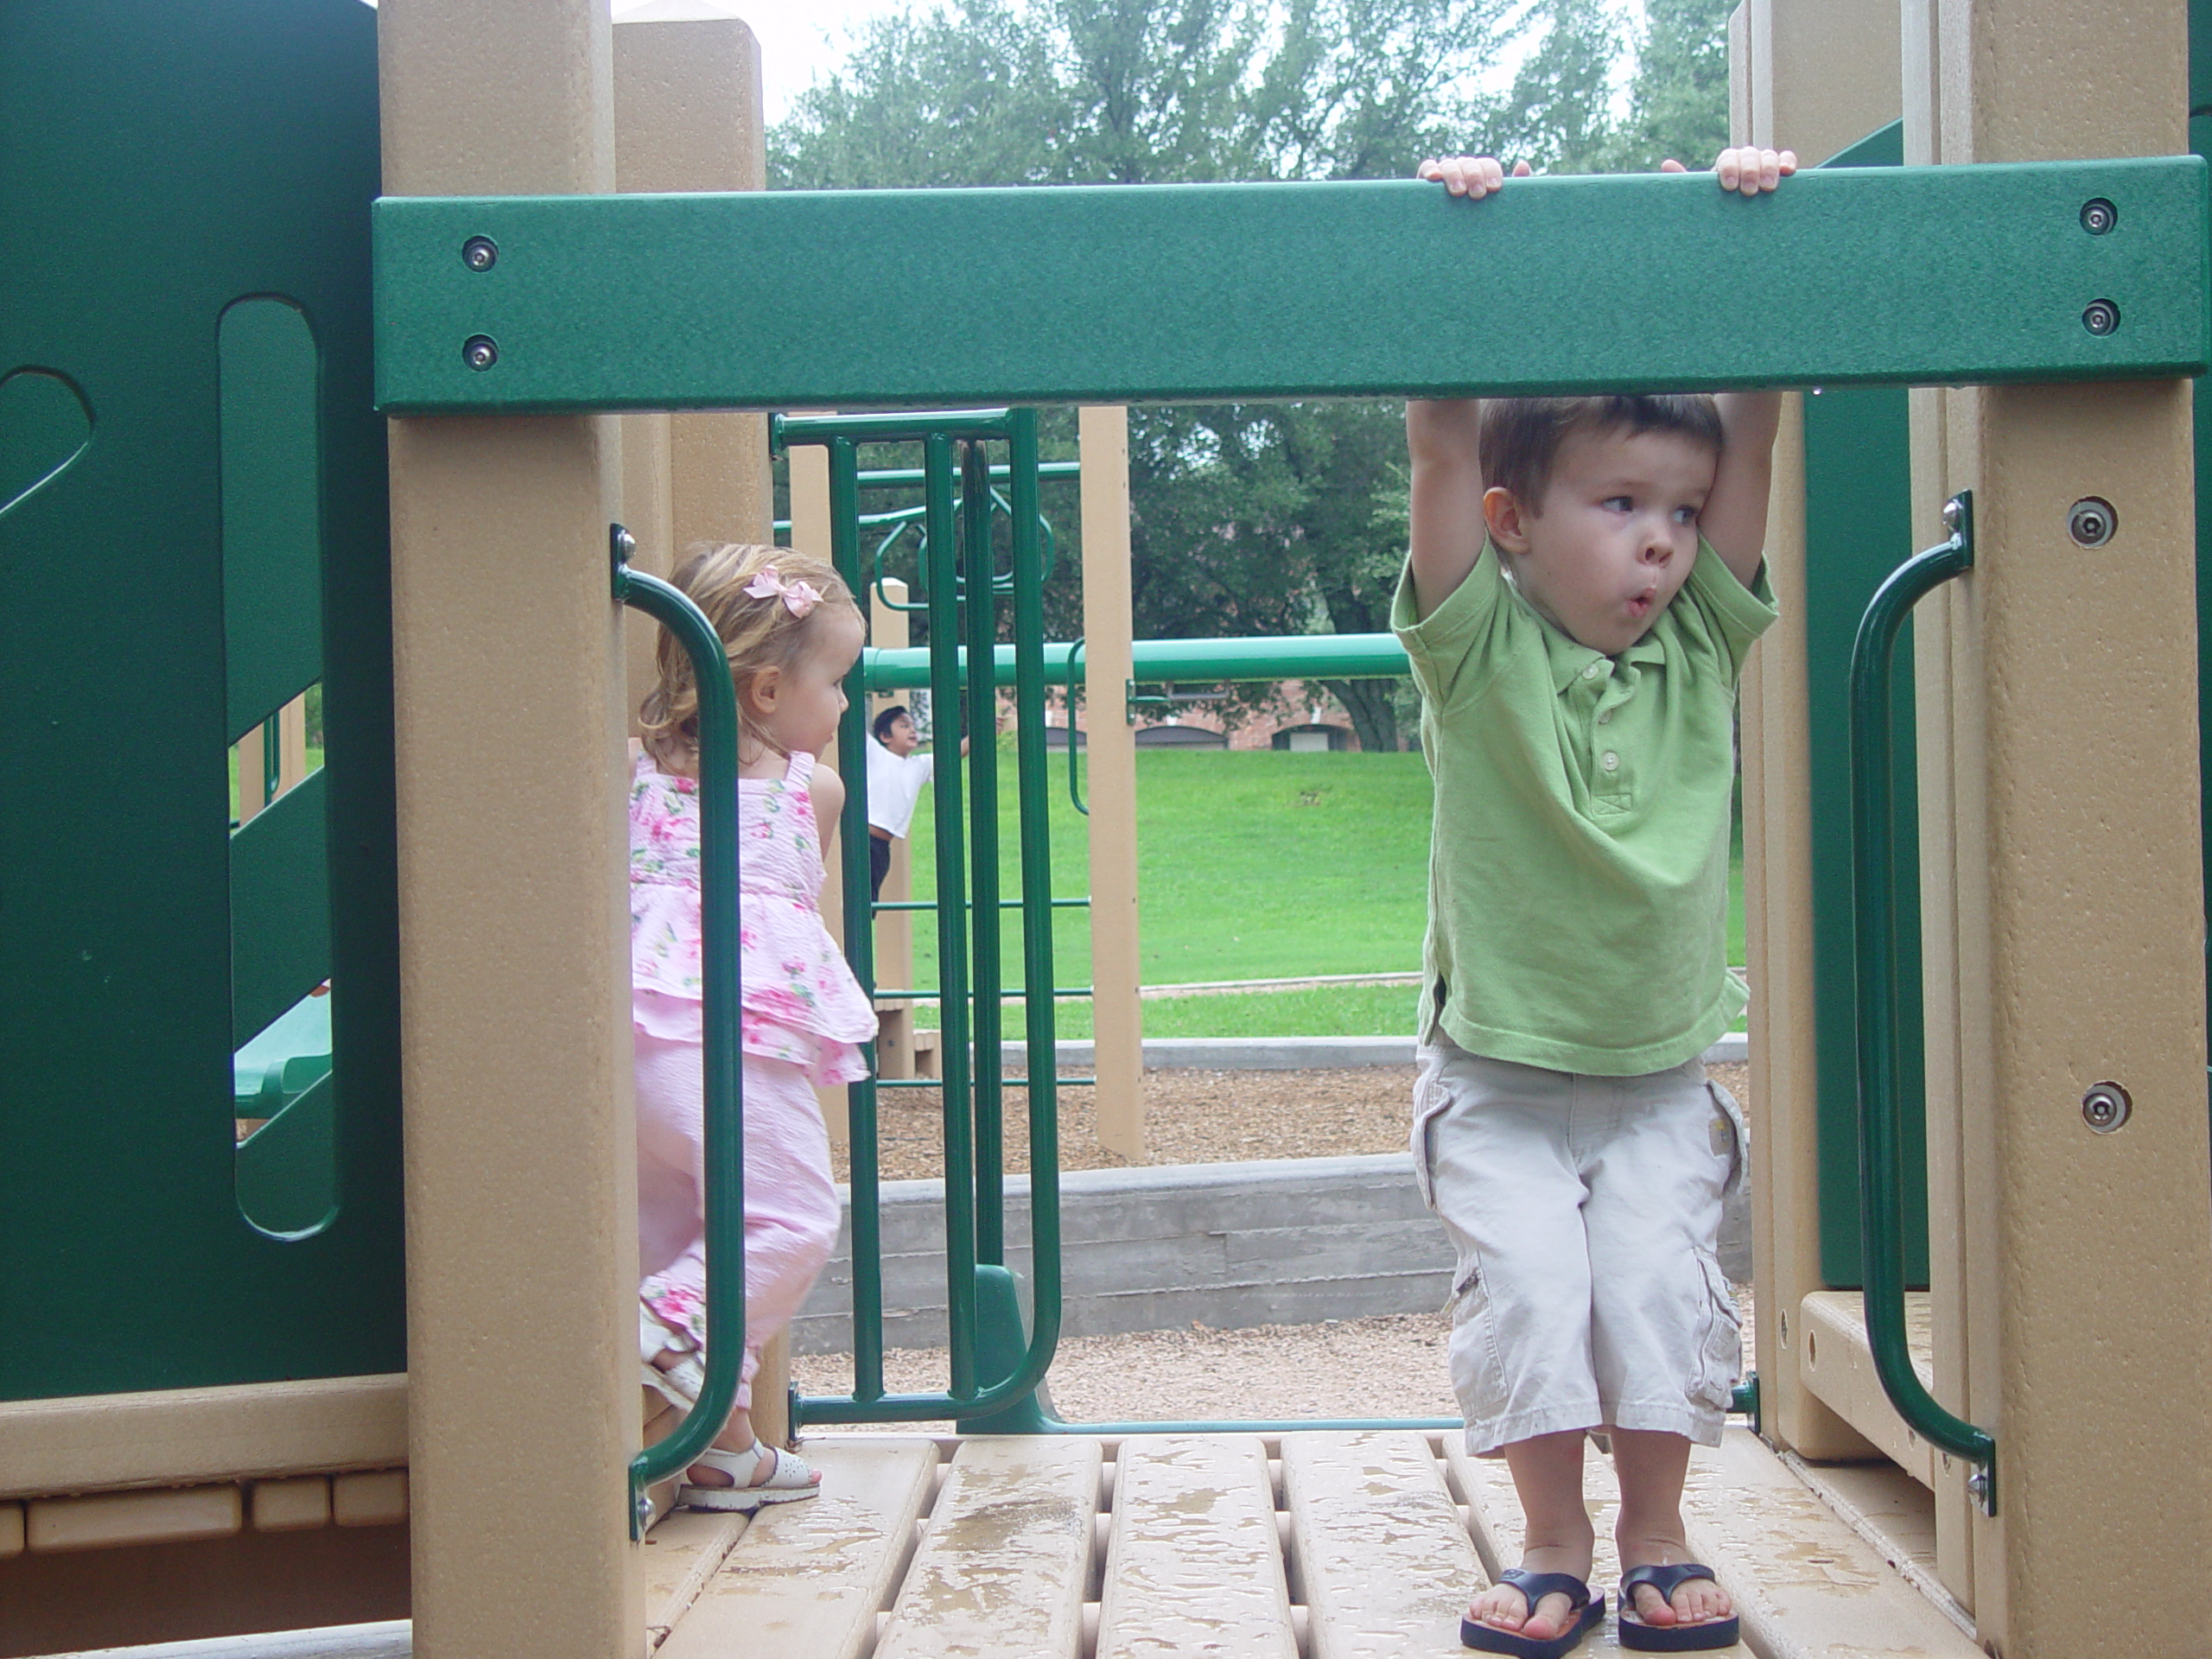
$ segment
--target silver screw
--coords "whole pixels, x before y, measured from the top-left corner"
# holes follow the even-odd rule
[[[499,351],[495,341],[486,335],[475,335],[464,343],[462,356],[467,366],[478,372],[488,370],[498,362]]]
[[[2082,314],[2083,327],[2094,335],[2107,336],[2116,331],[2120,321],[2119,308],[2108,299],[2100,299],[2091,302]]]
[[[2096,1134],[2110,1134],[2123,1126],[2132,1113],[2132,1101],[2126,1090],[2116,1082],[2105,1081],[2095,1084],[2082,1096],[2082,1111],[2085,1122]]]
[[[1946,528],[1955,532],[1961,526],[1962,513],[1959,502],[1955,499],[1946,501],[1942,510],[1942,520]]]
[[[1990,1488],[1989,1476],[1986,1469],[1978,1469],[1966,1481],[1967,1493],[1986,1511]]]
[[[2101,547],[2112,540],[2117,531],[2117,514],[2110,503],[2101,498],[2086,497],[2075,502],[2069,512],[2068,530],[2070,537],[2084,549]]]
[[[488,237],[479,235],[467,238],[463,245],[461,252],[464,263],[470,270],[479,272],[488,270],[496,264],[498,257],[497,244]]]
[[[2084,231],[2094,236],[2102,236],[2111,232],[2116,225],[2118,214],[2115,205],[2105,198],[2094,198],[2085,203],[2081,210],[2080,219]]]

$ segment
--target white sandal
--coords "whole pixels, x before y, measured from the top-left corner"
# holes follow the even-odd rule
[[[710,1447],[696,1459],[693,1467],[703,1465],[729,1476],[732,1484],[726,1486],[683,1484],[679,1493],[678,1503],[690,1509],[721,1511],[751,1511],[765,1504],[787,1503],[817,1497],[820,1486],[810,1466],[799,1456],[757,1440],[752,1447],[735,1452]],[[772,1471],[767,1479],[755,1484],[765,1454]]]
[[[705,1382],[702,1357],[684,1335],[663,1324],[641,1303],[639,1308],[640,1380],[643,1386],[661,1395],[669,1404],[687,1412],[696,1405]],[[654,1363],[658,1357],[671,1351],[683,1357],[665,1370]]]

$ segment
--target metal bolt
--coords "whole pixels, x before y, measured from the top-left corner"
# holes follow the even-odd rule
[[[464,344],[462,353],[464,361],[470,369],[480,372],[491,369],[498,361],[499,351],[495,341],[487,335],[477,335],[470,338]]]
[[[1946,502],[1942,510],[1942,520],[1946,528],[1955,532],[1960,528],[1962,518],[1962,512],[1958,501],[1954,499]]]
[[[2083,204],[2079,216],[2083,230],[2094,236],[2102,236],[2111,232],[2116,225],[2118,213],[2115,205],[2107,199],[2094,197]]]
[[[2103,546],[2113,539],[2117,531],[2117,514],[2110,503],[2101,498],[2087,497],[2075,502],[2068,513],[2068,532],[2077,544],[2086,549]]]
[[[2093,1084],[2082,1098],[2082,1112],[2085,1122],[2093,1131],[2099,1134],[2110,1134],[2122,1127],[2132,1113],[2132,1101],[2126,1089],[2115,1082],[2105,1081]]]
[[[2107,299],[2100,299],[2091,302],[2082,314],[2083,327],[2094,336],[2105,336],[2114,333],[2120,323],[2120,313],[2116,305]]]
[[[477,235],[467,238],[463,244],[461,253],[464,263],[470,270],[479,272],[488,270],[497,263],[498,249],[494,241],[486,236]]]
[[[626,564],[634,556],[636,543],[634,535],[625,527],[618,525],[614,527],[613,536],[615,553],[619,561]]]
[[[1986,1510],[1990,1486],[1989,1476],[1986,1469],[1978,1469],[1967,1478],[1966,1484],[1967,1493]]]

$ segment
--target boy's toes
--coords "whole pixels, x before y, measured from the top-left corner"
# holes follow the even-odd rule
[[[1709,1580],[1688,1580],[1675,1588],[1671,1601],[1662,1597],[1653,1585],[1638,1583],[1633,1589],[1637,1616],[1648,1624],[1662,1627],[1700,1624],[1726,1617],[1732,1610],[1732,1603],[1720,1586]]]

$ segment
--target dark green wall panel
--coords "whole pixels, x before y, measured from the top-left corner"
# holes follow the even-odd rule
[[[72,429],[66,401],[89,411],[90,444],[46,486],[0,511],[0,1399],[384,1371],[404,1367],[389,606],[384,426],[372,409],[368,211],[378,185],[374,13],[357,0],[8,0],[0,5],[0,382],[3,478]],[[337,981],[333,1129],[345,1204],[329,1228],[293,1243],[257,1233],[238,1211],[232,1122],[230,858],[226,747],[233,734],[226,673],[223,318],[238,301],[281,300],[311,334],[327,731],[330,968]],[[8,411],[28,393],[46,412],[20,423]],[[60,400],[24,370],[75,388]]]

